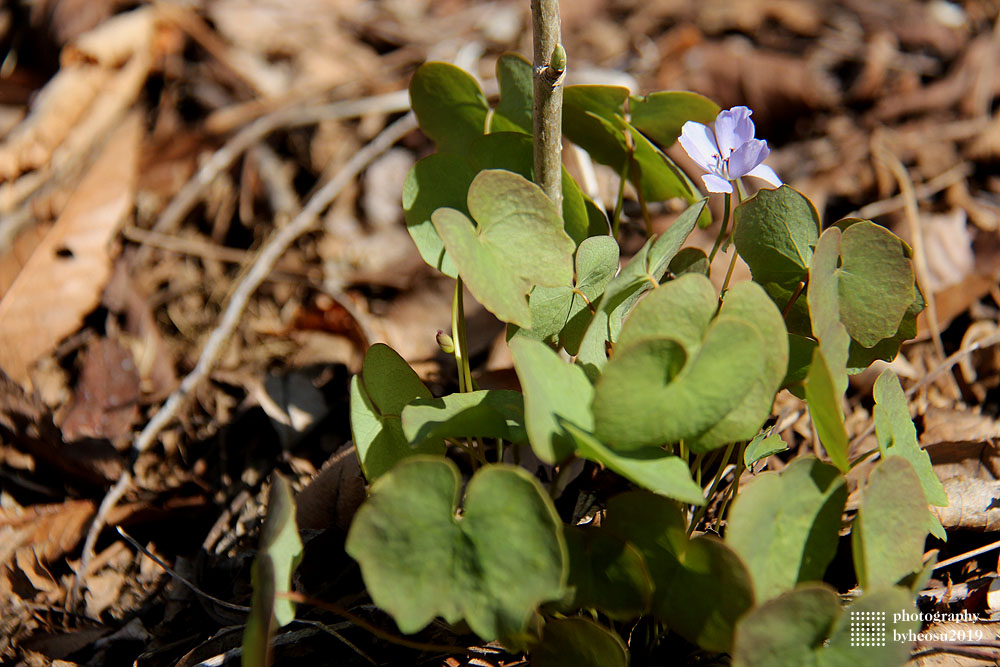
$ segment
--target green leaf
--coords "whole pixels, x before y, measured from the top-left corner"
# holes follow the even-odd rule
[[[565,531],[570,563],[569,586],[573,592],[572,599],[564,608],[568,611],[578,609],[595,608],[617,620],[627,620],[635,618],[647,612],[651,604],[653,585],[649,572],[641,555],[635,547],[601,528],[568,526]]]
[[[372,481],[390,469],[403,458],[419,453],[444,453],[444,445],[439,441],[428,441],[418,448],[411,448],[403,432],[400,417],[404,407],[414,399],[431,399],[432,395],[413,370],[394,350],[378,342],[369,348],[364,360],[361,374],[352,378],[350,388],[350,405],[351,429],[360,464],[367,479]]]
[[[900,667],[909,660],[910,640],[900,641],[897,636],[907,637],[920,629],[919,621],[896,619],[900,611],[915,616],[912,596],[905,589],[893,588],[867,593],[842,611],[835,591],[825,585],[809,584],[783,594],[760,605],[741,618],[737,626],[732,665],[736,667]]]
[[[855,567],[860,585],[866,590],[885,585],[893,585],[908,575],[921,569],[923,549],[928,527],[928,511],[920,480],[907,460],[900,456],[891,456],[880,461],[870,473],[867,484],[863,487],[861,505],[852,527],[852,546]]]
[[[697,273],[707,276],[709,275],[710,264],[705,252],[699,248],[691,247],[687,247],[678,252],[668,266],[668,270],[675,276],[679,276],[685,273]]]
[[[717,445],[718,439],[706,433],[744,402],[765,371],[765,344],[757,327],[741,317],[722,313],[712,321],[716,306],[714,289],[708,279],[696,274],[687,274],[658,288],[638,305],[624,327],[615,353],[595,386],[594,414],[596,437],[615,449],[628,450],[686,440],[695,452]]]
[[[678,457],[661,450],[653,449],[622,453],[615,452],[588,433],[570,424],[564,424],[565,429],[575,438],[578,456],[598,463],[641,487],[658,494],[690,504],[700,505],[704,504],[703,490],[692,479],[687,464]]]
[[[529,180],[533,180],[533,158],[532,137],[518,132],[495,132],[479,138],[473,142],[467,158],[473,168],[473,173],[488,169],[502,169],[516,173]],[[593,221],[586,205],[589,200],[567,170],[562,168],[562,188],[563,200],[562,209],[564,224],[567,233],[578,244],[592,234]],[[601,212],[596,234],[606,234],[608,227],[607,221]]]
[[[900,239],[886,229],[869,221],[861,221],[849,226],[843,233],[841,244],[841,263],[838,272],[840,299],[840,317],[852,338],[865,347],[872,347],[881,340],[895,335],[907,310],[916,297],[912,264],[906,247]]]
[[[707,98],[696,93],[681,91],[660,91],[644,96],[631,96],[629,108],[633,125],[641,132],[664,148],[671,146],[680,135],[685,122],[691,120],[705,124],[714,122],[720,110],[719,106]]]
[[[420,66],[412,77],[409,88],[411,104],[423,132],[436,143],[440,151],[462,155],[467,150],[474,140],[483,135],[489,106],[479,86],[473,78],[462,69],[450,64],[439,62],[429,62]]]
[[[787,332],[781,314],[763,289],[756,283],[747,281],[733,286],[728,292],[719,313],[719,317],[736,317],[754,327],[763,344],[758,353],[763,363],[759,374],[738,405],[709,430],[687,443],[694,451],[705,451],[728,443],[754,438],[770,415],[775,396],[786,374],[789,356]],[[741,359],[735,358],[733,364],[745,363]]]
[[[804,398],[803,385],[804,381],[807,377],[812,360],[814,351],[817,347],[817,342],[811,338],[795,334],[789,333],[788,339],[789,347],[789,363],[785,378],[782,383],[782,387],[791,389],[799,398]]]
[[[576,260],[576,286],[535,287],[529,296],[529,306],[531,310],[533,327],[529,330],[512,327],[508,328],[508,339],[521,335],[565,347],[569,354],[576,354],[585,330],[592,317],[590,309],[603,293],[608,283],[618,270],[619,245],[611,236],[595,236],[584,240],[577,249]]]
[[[289,593],[292,589],[292,576],[301,560],[302,546],[295,518],[295,505],[292,490],[288,482],[280,474],[274,473],[268,496],[267,514],[262,527],[258,552],[252,567],[253,603],[243,638],[244,664],[264,667],[267,662],[270,638],[276,629],[290,623],[295,617],[295,604],[289,600],[277,597],[278,593]]]
[[[629,95],[628,88],[613,86],[587,85],[568,86],[564,89],[563,110],[563,133],[574,143],[582,147],[598,162],[620,170],[625,161],[626,149],[624,135],[621,129],[613,125],[609,120],[623,116],[625,102]]]
[[[754,437],[747,446],[744,451],[744,464],[747,469],[751,469],[754,464],[770,456],[787,450],[789,445],[777,434],[771,434],[761,433]]]
[[[838,397],[843,395],[846,390],[848,382],[846,366],[849,352],[850,338],[846,328],[841,322],[840,309],[841,300],[838,282],[838,269],[841,234],[837,228],[830,228],[822,235],[817,244],[810,272],[810,280],[807,293],[813,336],[818,340],[834,384],[835,392]]]
[[[835,468],[812,457],[803,457],[795,460],[780,473],[766,472],[759,475],[738,496],[729,515],[725,542],[743,559],[751,573],[757,600],[763,601],[795,587],[797,583],[822,580],[827,567],[836,554],[841,517],[847,497],[846,479]]]
[[[816,347],[813,351],[813,356],[805,383],[805,393],[810,414],[820,441],[835,465],[844,473],[849,469],[848,450],[849,443],[841,405],[843,393],[838,391],[836,378],[840,375],[832,371],[822,348]]]
[[[455,463],[438,457],[415,457],[401,463],[372,484],[370,497],[359,509],[347,537],[346,552],[360,563],[364,582],[375,604],[392,615],[402,633],[417,633],[439,615],[452,624],[464,619],[472,630],[484,640],[521,638],[536,607],[544,601],[559,599],[564,595],[568,560],[560,519],[541,485],[523,469],[500,465],[484,465],[468,483],[462,515],[457,515],[461,478]]]
[[[617,634],[593,621],[585,618],[575,617],[548,621],[544,626],[541,643],[531,650],[531,667],[627,667],[629,663],[627,649]]]
[[[490,133],[516,131],[531,135],[533,131],[532,126],[533,92],[533,76],[531,64],[521,55],[512,53],[504,53],[497,61],[496,72],[500,90],[500,100],[491,118]]]
[[[654,581],[653,613],[665,621],[672,630],[707,650],[728,652],[732,647],[733,633],[737,619],[753,607],[753,594],[749,574],[738,556],[721,541],[704,535],[688,541],[685,521],[676,505],[667,499],[646,492],[636,491],[616,496],[609,501],[605,525],[609,531],[634,544],[641,552]]]
[[[875,400],[874,419],[879,448],[883,457],[900,456],[908,460],[920,480],[927,502],[933,505],[945,507],[949,504],[948,497],[939,479],[933,469],[928,453],[919,446],[914,425],[910,417],[905,395],[895,374],[888,367],[880,375],[875,382],[873,394]]]
[[[416,399],[402,410],[402,425],[404,434],[411,444],[418,446],[428,441],[439,441],[446,438],[479,437],[499,438],[513,442],[525,442],[523,397],[520,392],[504,390],[480,390],[466,393],[457,393],[435,399]]]
[[[650,238],[614,279],[609,282],[580,344],[577,360],[592,380],[596,380],[607,361],[606,344],[617,339],[624,318],[640,295],[647,290],[657,285],[664,274],[669,263],[679,251],[683,243],[694,228],[701,214],[705,210],[707,199],[703,199],[690,206],[659,238]]]
[[[702,196],[687,176],[667,156],[636,128],[626,121],[625,103],[628,98],[628,90],[619,86],[568,86],[564,92],[563,128],[566,135],[572,141],[586,150],[596,161],[620,171],[628,161],[628,178],[641,192],[646,201],[661,201],[674,197],[681,197],[692,203]],[[644,119],[651,120],[648,112]]]
[[[772,282],[782,284],[796,283],[806,275],[812,255],[812,248],[819,236],[819,217],[811,202],[789,186],[783,186],[775,190],[764,189],[735,208],[733,238],[738,252],[750,267],[754,281],[763,284]]]
[[[588,431],[593,429],[593,417],[589,408],[593,395],[593,388],[580,368],[562,359],[553,351],[541,342],[523,336],[509,341],[515,369],[524,392],[525,402],[525,422],[529,441],[537,457],[546,463],[555,464],[566,460],[575,450],[575,440],[566,430],[565,424],[570,423]]]
[[[870,348],[865,348],[852,339],[847,365],[849,373],[854,374],[862,372],[875,360],[891,361],[896,357],[903,342],[915,338],[917,333],[916,321],[919,314],[925,307],[925,301],[918,287],[916,296],[904,315],[896,334],[890,338],[883,339]]]
[[[447,154],[435,154],[418,161],[407,175],[403,186],[402,201],[408,230],[425,262],[450,277],[458,277],[457,269],[445,250],[444,245],[433,226],[431,216],[436,209],[446,207],[467,213],[466,202],[468,191],[476,172],[463,157]]]
[[[432,216],[433,223],[467,286],[480,303],[502,320],[530,328],[532,323],[526,296],[534,285],[557,286],[571,283],[573,271],[572,257],[575,246],[563,229],[561,216],[538,186],[516,174],[501,170],[485,170],[476,176],[469,190],[468,209],[476,224],[457,209],[438,209]]]

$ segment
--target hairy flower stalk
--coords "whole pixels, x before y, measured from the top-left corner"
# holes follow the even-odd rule
[[[775,187],[780,187],[782,182],[773,169],[763,164],[770,151],[765,140],[755,139],[755,126],[750,117],[752,111],[743,105],[720,112],[716,120],[714,132],[704,124],[691,121],[684,123],[679,141],[687,153],[706,173],[701,177],[709,192],[720,193],[733,193],[732,181],[745,176],[755,176]]]

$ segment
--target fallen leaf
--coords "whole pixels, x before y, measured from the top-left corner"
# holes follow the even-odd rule
[[[996,506],[995,498],[1000,497],[1000,481],[998,477],[1000,458],[996,445],[990,442],[944,442],[926,447],[935,470],[948,496],[949,503],[948,507],[932,507],[931,511],[946,529],[962,528],[982,532],[988,532],[1000,529],[1000,507]]]
[[[0,365],[9,376],[26,387],[30,387],[29,368],[37,360],[50,352],[63,338],[77,330],[84,316],[99,303],[101,291],[111,274],[110,243],[133,204],[137,156],[142,133],[141,117],[134,113],[113,135],[72,196],[50,232],[37,248],[0,303]]]
[[[122,437],[131,434],[131,428],[139,416],[140,378],[131,352],[114,340],[101,337],[90,342],[82,355],[82,369],[71,400],[70,408],[61,425],[64,439],[69,442],[86,438],[109,440],[120,449],[127,449],[131,443]]]

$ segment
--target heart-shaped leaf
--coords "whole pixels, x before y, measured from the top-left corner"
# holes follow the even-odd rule
[[[411,104],[423,132],[436,143],[440,151],[462,155],[474,140],[483,135],[489,106],[477,82],[461,68],[442,62],[429,62],[420,66],[412,77],[409,88]]]
[[[524,392],[525,402],[525,422],[529,441],[537,457],[547,463],[554,464],[564,462],[575,450],[575,440],[566,430],[566,423],[573,424],[588,431],[593,429],[593,417],[589,408],[593,395],[593,388],[581,368],[562,359],[543,343],[526,337],[519,337],[509,341],[515,369]]]
[[[546,623],[543,629],[542,642],[531,650],[531,666],[536,667],[627,667],[629,663],[627,650],[621,639],[612,631],[587,618],[574,617],[552,620]]]
[[[415,399],[432,399],[431,393],[408,364],[391,347],[378,343],[369,348],[364,360],[361,374],[352,378],[350,388],[350,406],[351,428],[359,461],[366,478],[371,481],[386,472],[404,458],[420,453],[444,453],[444,444],[438,440],[429,440],[416,448],[411,447],[403,432],[400,416],[405,406]]]
[[[677,456],[658,449],[639,450],[631,452],[617,452],[607,447],[593,436],[570,424],[563,424],[575,441],[578,455],[586,459],[597,462],[641,487],[658,494],[673,498],[689,504],[699,505],[704,504],[703,490],[692,480],[687,464]]]
[[[471,392],[451,394],[437,399],[416,399],[402,410],[402,425],[404,434],[411,443],[418,446],[428,441],[439,441],[446,438],[479,437],[498,438],[513,442],[525,442],[523,395],[519,392],[504,390],[481,390]]]
[[[570,565],[569,586],[573,592],[572,599],[564,606],[568,610],[592,608],[598,609],[614,619],[625,620],[636,618],[649,610],[653,589],[652,579],[641,555],[635,547],[601,528],[569,526],[565,530]]]
[[[836,553],[841,516],[847,497],[846,479],[835,468],[812,457],[803,457],[795,460],[780,473],[766,472],[757,476],[738,496],[729,515],[725,541],[743,559],[751,573],[757,599],[763,601],[793,588],[801,582],[822,580],[826,568]]]
[[[402,633],[416,633],[438,616],[453,624],[464,619],[472,630],[484,640],[521,637],[535,608],[543,602],[563,597],[569,562],[559,517],[539,482],[522,469],[501,465],[484,465],[468,483],[461,515],[458,511],[461,477],[455,463],[439,457],[414,457],[401,463],[374,483],[369,498],[359,509],[346,540],[346,552],[359,562],[366,586],[375,604],[392,615]]]
[[[675,503],[664,498],[640,490],[619,495],[609,500],[605,526],[608,530],[636,546],[642,554],[654,582],[653,613],[665,621],[672,630],[707,650],[728,651],[732,648],[733,634],[737,619],[753,606],[754,598],[749,575],[739,557],[719,539],[703,536],[688,541],[684,519]]]
[[[658,288],[637,306],[625,324],[615,353],[595,386],[594,414],[596,437],[616,449],[627,450],[660,445],[686,440],[696,452],[720,444],[717,437],[708,436],[703,443],[700,438],[742,404],[765,370],[764,342],[758,328],[741,317],[721,313],[713,320],[717,303],[714,290],[709,280],[697,274],[687,274]]]
[[[819,216],[809,200],[789,186],[783,186],[774,190],[764,189],[738,206],[734,212],[734,226],[733,239],[739,254],[749,266],[754,280],[759,283],[795,284],[808,273],[813,248],[819,236]]]
[[[706,208],[707,199],[702,199],[691,206],[658,238],[651,238],[607,285],[604,295],[596,305],[596,311],[581,341],[576,361],[584,368],[591,379],[595,381],[608,359],[606,351],[607,343],[617,340],[624,318],[642,293],[658,285],[667,267],[697,223],[699,217]]]
[[[557,286],[572,282],[574,243],[563,229],[561,216],[540,188],[517,174],[501,170],[486,170],[477,175],[469,189],[468,210],[477,224],[456,209],[438,209],[432,216],[433,223],[466,284],[478,301],[502,320],[530,328],[532,323],[526,296],[534,285]]]
[[[825,585],[809,584],[783,594],[758,606],[741,619],[737,626],[732,665],[737,667],[900,667],[909,660],[910,639],[920,627],[919,621],[909,620],[916,616],[912,596],[907,590],[897,587],[866,593],[845,609],[841,610],[837,593]],[[901,612],[907,613],[909,618],[902,617]]]
[[[852,527],[852,547],[855,567],[860,585],[867,590],[886,585],[893,585],[908,575],[921,569],[924,543],[929,525],[927,503],[918,477],[910,463],[902,456],[891,456],[880,461],[870,473],[867,484],[863,487],[861,505]]]
[[[508,340],[519,334],[552,344],[557,343],[565,348],[569,354],[576,354],[587,326],[592,318],[591,309],[603,293],[609,281],[614,277],[619,265],[619,245],[611,236],[596,236],[585,239],[576,250],[576,286],[548,287],[535,287],[529,296],[529,306],[531,310],[533,326],[528,330],[512,327],[508,328]]]

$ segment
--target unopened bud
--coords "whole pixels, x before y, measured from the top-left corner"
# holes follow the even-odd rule
[[[450,335],[446,334],[443,330],[438,330],[436,336],[437,343],[442,351],[447,354],[453,354],[455,351],[455,345],[453,340]]]

